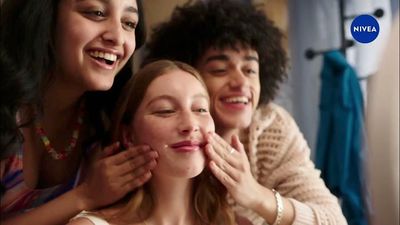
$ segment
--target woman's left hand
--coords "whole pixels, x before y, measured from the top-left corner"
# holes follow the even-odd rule
[[[232,146],[218,135],[214,133],[209,133],[207,137],[208,144],[206,146],[206,153],[210,160],[209,165],[212,172],[221,183],[226,187],[228,191],[237,203],[244,207],[252,209],[256,208],[262,200],[260,198],[263,187],[258,183],[251,173],[250,165],[243,145],[240,141],[237,135],[232,136]]]

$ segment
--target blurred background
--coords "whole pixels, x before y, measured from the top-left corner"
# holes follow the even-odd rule
[[[290,66],[288,71],[289,79],[282,85],[280,94],[276,101],[290,112],[294,116],[312,151],[312,159],[320,166],[318,155],[321,148],[318,143],[321,110],[321,72],[324,65],[324,53],[333,50],[338,50],[344,55],[345,59],[356,75],[362,93],[363,113],[364,117],[361,124],[363,132],[362,146],[360,150],[360,158],[350,159],[349,163],[360,164],[361,168],[356,178],[363,180],[361,193],[368,223],[372,225],[399,225],[399,44],[399,0],[320,0],[294,1],[282,0],[243,0],[263,11],[273,20],[286,36],[283,44],[287,50],[289,56]],[[151,35],[152,27],[161,22],[168,19],[175,6],[185,4],[187,0],[144,0],[143,5],[147,36]],[[379,23],[380,31],[377,39],[370,43],[364,44],[354,41],[350,33],[350,25],[354,17],[363,14],[373,15]],[[135,66],[139,65],[143,47],[135,55]],[[355,162],[351,160],[360,160]]]

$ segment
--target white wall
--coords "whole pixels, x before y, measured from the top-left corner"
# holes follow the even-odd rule
[[[371,193],[371,198],[374,211],[372,215],[372,225],[399,225],[399,17],[397,16],[396,21],[394,21],[392,33],[386,47],[386,50],[382,56],[382,63],[378,73],[370,78],[368,90],[367,120],[368,142],[368,163],[369,185]]]

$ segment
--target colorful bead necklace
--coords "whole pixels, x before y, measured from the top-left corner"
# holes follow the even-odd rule
[[[72,151],[76,148],[77,142],[79,137],[80,129],[83,123],[84,108],[84,104],[82,103],[81,103],[79,108],[78,115],[77,119],[73,127],[72,135],[68,145],[64,150],[57,152],[51,144],[46,132],[45,131],[41,123],[37,120],[35,124],[36,126],[36,131],[37,133],[40,137],[44,145],[45,149],[50,155],[53,159],[58,160],[63,160],[67,158]]]

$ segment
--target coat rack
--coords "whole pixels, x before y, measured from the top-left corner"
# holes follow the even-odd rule
[[[355,44],[353,40],[350,40],[346,39],[345,34],[345,24],[346,20],[352,19],[358,16],[359,15],[354,15],[346,16],[344,12],[345,12],[344,7],[344,1],[346,0],[339,0],[339,9],[340,25],[341,43],[340,47],[331,49],[315,50],[311,48],[307,49],[305,53],[305,57],[309,60],[313,59],[315,56],[331,51],[335,50],[339,50],[344,54],[342,55],[346,55],[346,49],[354,45]],[[384,14],[384,10],[379,8],[372,13],[375,17],[379,18],[383,16]]]

